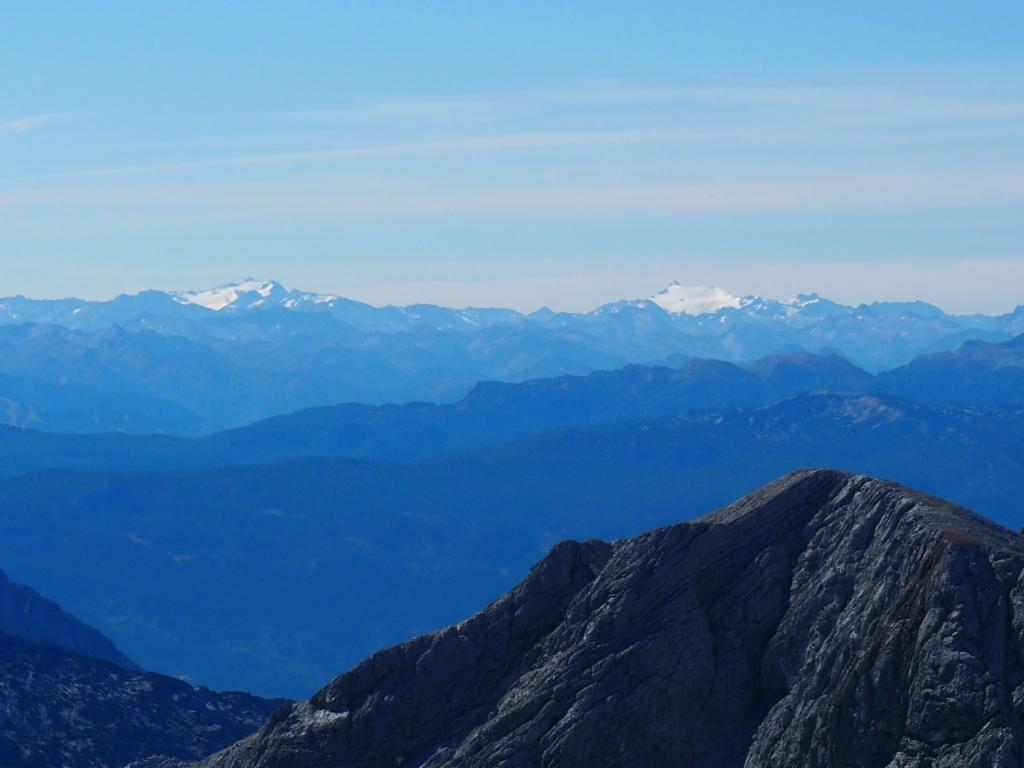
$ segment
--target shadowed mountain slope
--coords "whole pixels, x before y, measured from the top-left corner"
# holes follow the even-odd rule
[[[128,762],[159,754],[197,760],[253,732],[281,702],[240,693],[219,693],[167,676],[142,671],[130,661],[108,639],[29,587],[9,582],[0,571],[0,764],[6,768],[118,768]]]
[[[398,461],[473,450],[557,428],[672,415],[685,411],[722,409],[759,405],[814,389],[864,390],[875,378],[836,355],[800,354],[768,357],[745,368],[727,362],[696,359],[677,367],[634,366],[587,375],[538,379],[516,384],[481,382],[460,402],[448,405],[425,403],[378,405],[352,403],[308,409],[192,440],[160,435],[100,434],[41,434],[35,431],[0,427],[0,474],[11,474],[39,469],[175,469],[189,467],[241,465],[313,456]]]
[[[863,766],[966,768],[1020,765],[1024,742],[1024,721],[1018,704],[1024,696],[1024,543],[1017,535],[953,505],[884,481],[821,470],[794,473],[709,516],[613,543],[559,544],[516,588],[482,612],[459,624],[375,654],[308,700],[277,713],[253,736],[200,764],[205,768],[292,768],[304,766],[469,768],[596,765],[607,766],[689,765],[701,768]]]
[[[760,405],[815,389],[864,391],[875,379],[837,355],[797,354],[771,356],[744,368],[724,361],[695,359],[676,368],[640,366],[510,384],[482,381],[462,401],[448,405],[421,403],[378,405],[350,403],[304,410],[193,440],[161,435],[101,434],[41,434],[35,431],[0,427],[0,475],[43,469],[151,469],[166,470],[190,467],[240,465],[312,456],[399,461],[474,450],[558,428],[673,415],[687,411],[716,410]]]
[[[134,663],[121,653],[111,641],[98,631],[86,625],[52,601],[45,598],[29,587],[10,582],[4,573],[0,570],[0,632],[31,640],[42,641],[62,646],[80,653],[109,661],[126,669],[136,669]]]
[[[477,451],[559,429],[659,418],[706,411],[722,412],[771,404],[785,398],[821,391],[880,395],[939,406],[1020,409],[1023,405],[1024,342],[1018,339],[1004,344],[971,343],[954,353],[923,357],[908,366],[874,377],[835,354],[796,353],[770,356],[744,366],[718,360],[692,359],[675,368],[636,365],[586,375],[536,379],[516,384],[481,382],[460,402],[444,405],[420,402],[378,405],[351,403],[306,409],[192,440],[164,435],[101,434],[51,434],[0,426],[0,476],[46,469],[99,470],[155,470],[244,465],[300,458],[323,457],[402,461]],[[248,397],[243,389],[235,397]]]
[[[1002,343],[990,343],[983,341],[969,341],[955,351],[920,356],[907,365],[882,374],[878,378],[878,390],[929,403],[967,404],[985,406],[1024,407],[1024,335]]]
[[[129,762],[158,753],[196,760],[251,733],[281,703],[239,693],[216,693],[167,676],[132,670],[49,643],[34,642],[0,633],[0,764],[7,768],[118,768]]]

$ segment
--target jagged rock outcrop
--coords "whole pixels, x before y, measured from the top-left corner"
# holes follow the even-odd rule
[[[205,768],[359,768],[407,766],[438,768],[565,766],[692,766],[696,768],[1005,767],[1021,765],[1024,728],[1024,539],[964,510],[885,481],[821,470],[795,473],[705,518],[612,543],[559,544],[511,593],[467,621],[378,653],[329,684],[310,700],[280,710],[253,736],[200,764]]]
[[[4,768],[117,768],[128,762],[155,754],[168,754],[180,758],[197,759],[226,746],[254,731],[280,703],[240,693],[216,693],[173,678],[129,669],[46,642],[32,641],[0,633],[0,765]]]
[[[126,669],[137,669],[136,665],[132,662],[105,636],[97,630],[84,624],[76,617],[66,612],[57,604],[42,596],[30,587],[10,582],[4,572],[0,570],[0,632],[33,640],[39,640],[62,646],[81,653],[110,661]]]

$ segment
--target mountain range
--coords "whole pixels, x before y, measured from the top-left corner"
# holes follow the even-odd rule
[[[477,308],[455,309],[426,305],[376,307],[340,297],[289,290],[274,281],[249,280],[204,291],[174,292],[146,291],[105,301],[27,299],[21,296],[0,299],[0,415],[8,424],[49,431],[203,434],[310,407],[346,402],[457,402],[481,380],[513,382],[618,368],[631,363],[678,365],[692,358],[712,358],[741,364],[781,352],[837,353],[872,373],[903,366],[919,355],[954,350],[968,340],[1002,342],[1024,332],[1024,307],[1000,316],[952,315],[923,302],[881,302],[851,307],[810,294],[786,301],[734,296],[721,289],[673,285],[649,298],[615,302],[585,313]]]
[[[887,476],[959,502],[1014,527],[1022,525],[1017,500],[1024,491],[1024,388],[1012,386],[1024,369],[1024,338],[1001,343],[971,342],[952,353],[935,353],[876,377],[833,353],[776,355],[746,364],[692,358],[678,367],[640,366],[518,383],[481,382],[457,404],[346,404],[310,409],[196,439],[159,435],[47,433],[17,428],[0,428],[0,509],[0,561],[18,577],[45,590],[112,637],[143,665],[219,688],[246,689],[266,695],[300,697],[330,674],[377,648],[453,621],[508,589],[552,542],[566,538],[622,537],[710,509],[797,467],[824,463],[858,472]],[[952,386],[968,377],[972,387]]]
[[[456,402],[344,403],[313,407],[193,438],[155,433],[155,427],[51,432],[21,426],[0,428],[0,563],[19,579],[42,589],[108,635],[140,665],[218,688],[297,698],[372,651],[458,619],[506,591],[553,542],[568,538],[620,538],[705,512],[798,467],[823,464],[893,479],[951,499],[1016,528],[1023,523],[1017,501],[1024,492],[1024,335],[999,342],[970,340],[949,351],[928,353],[890,370],[870,373],[836,352],[791,351],[743,362],[684,356],[669,365],[638,365],[515,382],[479,381]],[[196,412],[187,406],[214,401],[237,414],[266,394],[250,371],[228,367],[209,341],[113,326],[97,329],[31,324],[0,327],[9,379],[30,396],[52,398],[49,413],[60,412],[62,392],[79,392],[79,421],[110,396],[107,414],[150,412],[176,421]],[[318,321],[336,299],[296,294],[273,287],[148,298],[198,322],[260,328],[270,315]],[[754,311],[745,299],[676,289],[652,304],[671,318],[706,319],[722,312]],[[222,338],[230,356],[274,347],[269,341]],[[280,371],[315,387],[319,381],[304,366]],[[703,314],[689,315],[671,302],[697,302]],[[520,322],[483,313],[480,323]],[[202,419],[192,432],[209,432],[216,422]],[[82,338],[103,339],[94,346],[77,347]],[[165,396],[187,403],[164,408]]]
[[[198,468],[147,470],[53,470],[8,476],[0,488],[0,562],[108,633],[140,664],[212,686],[296,698],[373,650],[454,621],[506,591],[549,546],[565,538],[622,538],[652,527],[694,517],[797,467],[823,464],[892,478],[955,500],[1015,528],[1024,524],[1018,499],[1024,494],[1024,412],[927,405],[888,396],[813,391],[765,405],[551,429],[463,451],[444,452],[449,443],[427,429],[412,460],[329,457],[284,458],[266,463],[266,449],[248,454],[253,463],[230,467],[212,464]],[[299,453],[311,421],[305,416],[241,446],[277,445]],[[354,446],[389,452],[409,430],[402,420]],[[305,451],[330,446],[328,424]],[[233,450],[228,441],[220,446],[223,465]],[[350,445],[339,427],[339,446]]]
[[[819,390],[893,398],[930,405],[1008,411],[1010,420],[1024,405],[1024,335],[1003,343],[969,342],[956,351],[922,356],[906,366],[873,376],[835,354],[796,353],[770,356],[742,366],[724,361],[693,359],[677,367],[631,365],[617,370],[533,380],[521,383],[479,382],[464,399],[452,404],[414,403],[381,405],[350,403],[307,409],[193,440],[158,434],[58,434],[0,426],[0,476],[42,469],[159,470],[242,465],[307,457],[327,457],[398,461],[469,452],[558,429],[673,416],[683,412],[720,411],[769,405],[785,398]]]
[[[934,647],[911,646],[899,615],[913,605],[912,624],[961,599],[945,621],[956,643],[981,611],[1014,611],[1018,538],[953,506],[863,475],[885,476],[976,510],[1015,530],[1024,524],[1024,335],[1002,339],[1002,330],[967,331],[953,349],[928,352],[887,370],[867,370],[831,348],[812,353],[794,345],[764,357],[716,359],[675,351],[650,364],[580,370],[551,377],[477,381],[451,402],[321,403],[323,337],[297,356],[291,322],[322,322],[335,299],[257,286],[149,298],[190,327],[255,328],[251,336],[182,335],[113,324],[89,328],[35,323],[0,326],[0,388],[10,425],[0,428],[0,561],[8,573],[58,599],[70,612],[0,574],[0,744],[22,745],[0,755],[4,765],[170,768],[244,739],[203,766],[268,768],[344,758],[354,765],[484,765],[589,762],[612,753],[625,765],[683,759],[700,766],[845,764],[859,748],[887,767],[987,764],[1008,751],[1021,729],[1001,701],[1015,695],[1017,641],[996,634],[959,649],[963,671]],[[678,286],[650,301],[661,313],[690,320],[752,311],[754,301]],[[475,321],[507,340],[509,359],[527,360],[550,339],[522,329],[533,320],[482,313]],[[830,675],[836,659],[869,659],[880,645],[888,649],[846,693],[824,701],[813,692],[848,690]],[[585,668],[636,660],[626,679],[574,690],[584,675]],[[441,327],[443,312],[420,311],[434,324],[424,361],[469,330]],[[966,710],[934,716],[937,687],[952,674]],[[282,701],[202,687],[297,699],[350,668],[310,700],[270,714]],[[646,707],[674,714],[659,736],[620,714],[653,720]],[[351,339],[378,333],[398,352],[413,332],[361,329]],[[672,677],[665,664],[712,671],[714,682]],[[756,488],[800,467],[823,464],[851,472],[800,472],[757,492]],[[839,622],[828,632],[795,609],[798,602]],[[438,702],[453,675],[466,682],[466,693]],[[942,577],[909,572],[933,553]],[[673,681],[668,692],[646,685],[651,668]],[[751,497],[709,517],[679,525],[751,491]],[[534,716],[563,693],[579,703]],[[972,658],[1004,670],[974,679]],[[260,336],[274,312],[281,316],[278,339]],[[280,413],[300,390],[312,407]],[[684,702],[713,702],[701,721]],[[669,661],[680,646],[697,649],[687,662]],[[952,584],[966,563],[991,563]],[[861,711],[851,730],[828,724]],[[490,604],[470,621],[424,636]],[[366,369],[344,369],[356,381],[373,382]],[[943,669],[932,677],[914,672],[921,664]],[[807,753],[805,733],[825,751]],[[618,721],[637,739],[614,736]]]

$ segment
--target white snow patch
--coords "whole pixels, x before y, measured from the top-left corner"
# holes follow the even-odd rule
[[[274,287],[274,281],[262,281],[249,280],[238,283],[222,286],[203,291],[181,292],[172,293],[171,296],[181,304],[194,304],[215,311],[219,311],[235,303],[243,294],[256,293],[265,298],[270,295]]]
[[[698,315],[716,312],[726,308],[741,308],[741,299],[725,290],[714,286],[686,286],[674,282],[664,290],[651,298],[652,302],[672,314],[679,314]]]
[[[821,301],[821,297],[817,294],[801,294],[784,303],[787,306],[801,309],[818,303]]]

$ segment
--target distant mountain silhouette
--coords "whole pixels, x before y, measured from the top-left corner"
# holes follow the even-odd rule
[[[138,434],[162,433],[192,435],[210,431],[210,425],[190,411],[169,401],[145,396],[121,393],[115,396],[104,390],[66,380],[55,382],[0,374],[0,423],[20,428],[50,432],[81,433],[120,432]]]
[[[247,464],[307,457],[342,457],[396,461],[469,451],[558,428],[673,415],[687,411],[726,409],[767,403],[817,388],[859,392],[870,387],[875,378],[836,355],[795,354],[770,356],[745,367],[722,361],[693,359],[674,369],[658,366],[633,366],[581,376],[567,376],[510,384],[482,382],[456,404],[415,403],[399,405],[370,405],[353,403],[303,410],[189,442],[164,436],[96,435],[44,436],[0,428],[0,474],[51,468],[84,469],[160,469]]]
[[[417,403],[385,405],[351,403],[302,410],[195,440],[185,440],[164,435],[42,435],[32,430],[0,429],[0,475],[44,469],[160,469],[241,465],[308,457],[328,457],[399,461],[475,451],[560,428],[671,416],[687,412],[728,410],[769,404],[791,396],[819,390],[871,394],[894,394],[905,400],[970,407],[1024,407],[1023,388],[1017,387],[1024,336],[1001,344],[971,343],[954,353],[925,357],[875,378],[832,352],[820,355],[800,352],[766,357],[744,366],[717,360],[692,359],[675,368],[637,365],[585,375],[537,379],[517,384],[482,382],[456,404]]]
[[[955,351],[938,353],[919,357],[907,365],[879,376],[878,388],[882,391],[929,403],[942,403],[987,406],[1006,406],[1024,408],[1024,334],[1004,343],[995,344],[982,341],[969,341]]]
[[[950,350],[973,338],[997,343],[1024,332],[1024,310],[997,316],[955,316],[922,302],[883,302],[849,308],[810,293],[789,301],[736,296],[716,288],[673,285],[651,298],[613,302],[586,313],[540,311],[527,315],[507,309],[479,308],[453,309],[428,305],[375,307],[339,297],[290,290],[271,280],[247,280],[207,290],[170,292],[148,291],[103,302],[0,298],[0,419],[10,424],[56,431],[94,432],[109,428],[136,434],[154,430],[183,435],[203,434],[302,409],[344,402],[456,402],[482,380],[517,382],[619,368],[628,364],[672,364],[698,357],[744,363],[782,352],[837,353],[872,373],[901,366],[922,353]],[[23,388],[17,381],[38,382],[38,391]]]

